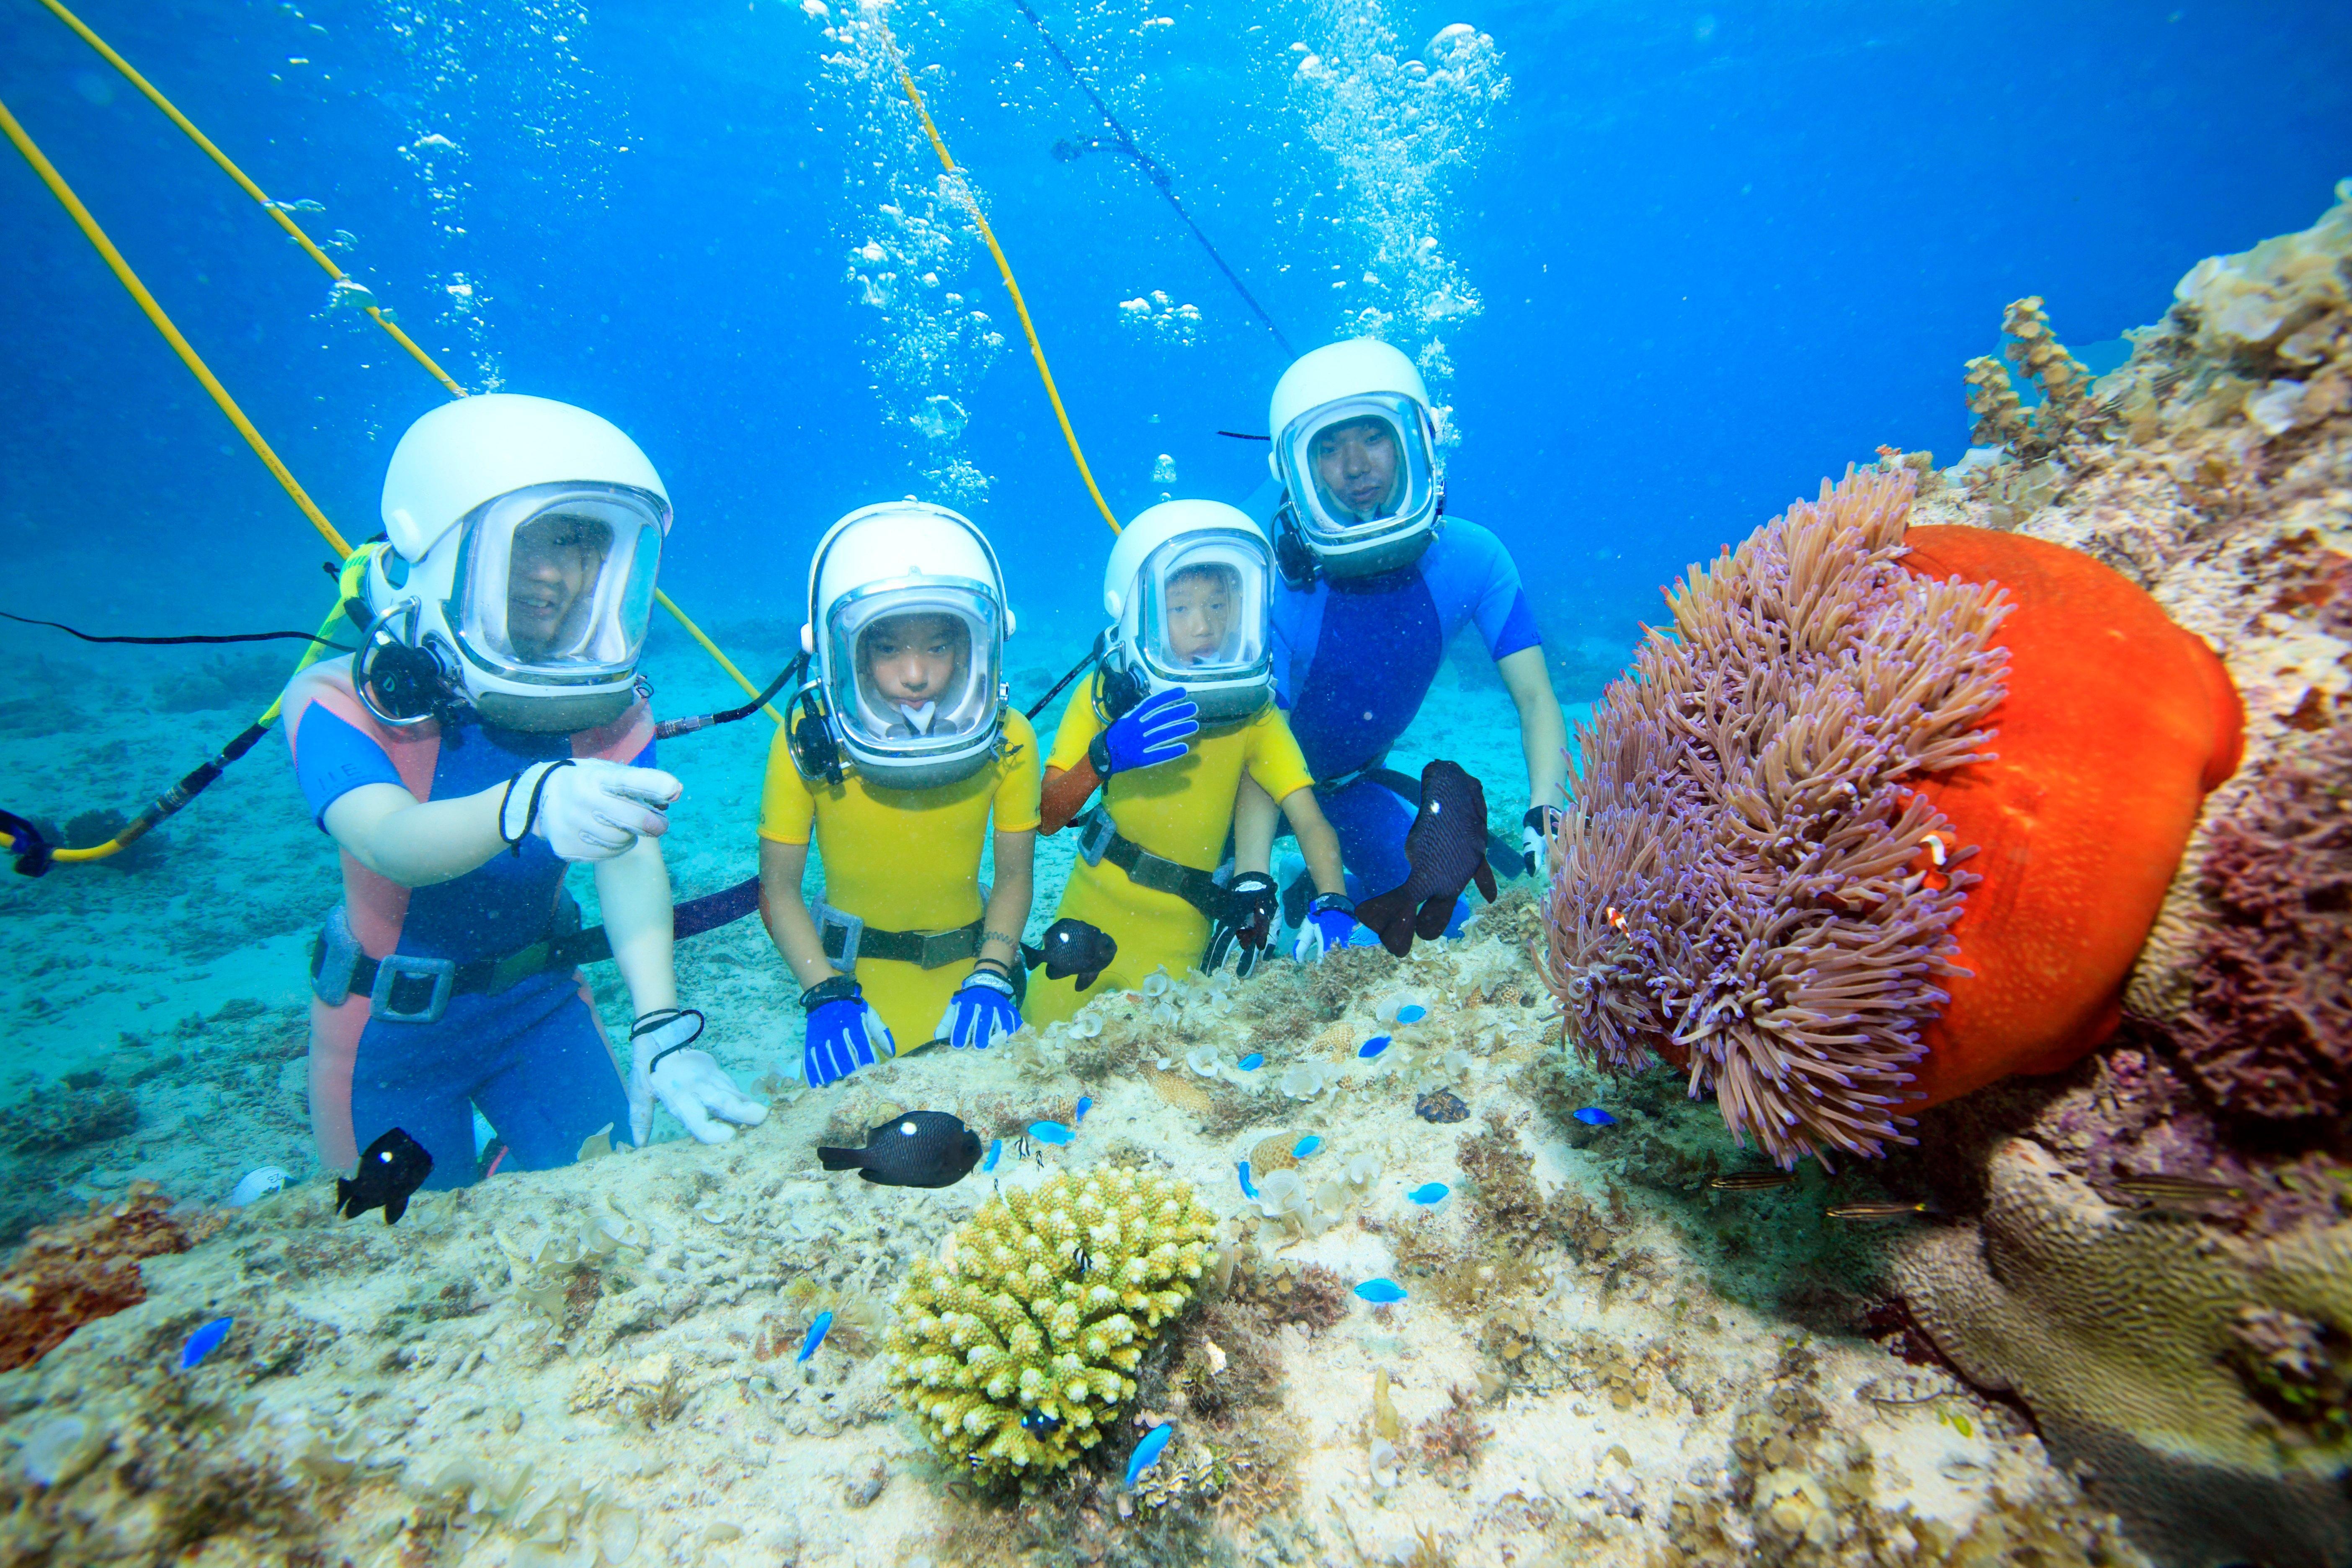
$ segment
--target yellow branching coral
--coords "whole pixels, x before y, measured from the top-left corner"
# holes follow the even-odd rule
[[[1155,1332],[1191,1300],[1193,1281],[1216,1262],[1213,1217],[1198,1203],[1189,1184],[1125,1166],[1062,1174],[1033,1190],[1013,1189],[991,1201],[954,1235],[943,1262],[917,1261],[897,1302],[889,1340],[894,1385],[942,1458],[992,1483],[1016,1477],[1027,1480],[1061,1469],[1101,1438],[1118,1407],[1136,1393],[1133,1372]]]
[[[1979,446],[2011,447],[2029,437],[2032,429],[2007,369],[1990,356],[1978,356],[1966,363],[1967,404],[1977,421],[1970,438]]]

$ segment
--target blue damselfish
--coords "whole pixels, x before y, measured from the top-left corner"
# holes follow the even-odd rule
[[[1358,1055],[1361,1059],[1370,1059],[1381,1054],[1391,1044],[1391,1037],[1383,1035],[1370,1037],[1359,1048]]]
[[[1254,1071],[1263,1066],[1265,1058],[1262,1053],[1251,1053],[1242,1058],[1238,1064],[1240,1069],[1245,1071]]]
[[[1376,1278],[1356,1286],[1353,1293],[1364,1300],[1378,1304],[1390,1304],[1405,1300],[1409,1292],[1393,1281],[1385,1278]]]
[[[1257,1199],[1258,1194],[1253,1184],[1251,1171],[1250,1162],[1246,1159],[1237,1162],[1237,1171],[1241,1186],[1245,1197],[1254,1201]]]
[[[1038,1142],[1057,1146],[1069,1144],[1074,1137],[1073,1129],[1058,1122],[1051,1121],[1037,1121],[1028,1128],[1028,1135]]]
[[[1419,1022],[1427,1016],[1427,1009],[1421,1005],[1409,1003],[1399,1007],[1395,1016],[1395,1022],[1406,1025]]]
[[[1072,1123],[1073,1127],[1082,1123],[1085,1117],[1094,1103],[1090,1096],[1081,1096],[1076,1102]]]
[[[1407,1194],[1411,1201],[1423,1205],[1433,1205],[1448,1196],[1449,1189],[1445,1184],[1433,1182],[1414,1189]]]
[[[1294,1159],[1304,1159],[1312,1155],[1321,1148],[1323,1142],[1319,1136],[1310,1134],[1300,1139],[1294,1146],[1291,1152]]]
[[[1588,1107],[1578,1110],[1572,1113],[1574,1119],[1586,1125],[1598,1127],[1615,1124],[1617,1119],[1608,1112],[1598,1108]]]
[[[1155,1463],[1172,1437],[1173,1423],[1163,1423],[1146,1435],[1132,1453],[1125,1478],[1125,1485],[1132,1487],[1139,1476]]]
[[[1001,1156],[1003,1149],[1003,1139],[992,1139],[980,1168],[983,1173],[992,1171],[996,1166]]]
[[[796,1357],[796,1362],[804,1363],[814,1355],[822,1343],[834,1321],[835,1313],[829,1310],[818,1314],[808,1330],[803,1345]]]
[[[191,1370],[220,1345],[230,1331],[234,1319],[224,1318],[205,1323],[193,1332],[184,1345],[178,1364],[183,1372]]]

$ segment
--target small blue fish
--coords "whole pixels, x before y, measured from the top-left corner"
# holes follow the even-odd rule
[[[1241,1059],[1238,1065],[1240,1070],[1254,1071],[1262,1067],[1265,1059],[1262,1053],[1251,1053]]]
[[[1294,1146],[1291,1152],[1293,1158],[1302,1160],[1314,1154],[1322,1147],[1323,1142],[1319,1135],[1310,1135],[1302,1138]]]
[[[1255,1201],[1259,1194],[1253,1184],[1250,1163],[1246,1159],[1237,1162],[1237,1169],[1240,1184],[1245,1198]]]
[[[1419,1022],[1427,1016],[1427,1008],[1418,1004],[1405,1004],[1397,1010],[1395,1020],[1398,1024],[1408,1025]]]
[[[1368,1040],[1359,1048],[1358,1055],[1361,1059],[1370,1059],[1381,1054],[1391,1044],[1391,1036],[1375,1036]]]
[[[1140,1475],[1156,1462],[1172,1437],[1174,1427],[1172,1423],[1163,1423],[1147,1434],[1133,1451],[1125,1477],[1125,1485],[1132,1488]]]
[[[1083,1122],[1084,1118],[1094,1103],[1090,1096],[1081,1096],[1076,1105],[1072,1124],[1074,1128]]]
[[[222,1343],[231,1330],[234,1319],[223,1318],[205,1324],[194,1331],[185,1342],[180,1355],[179,1367],[183,1373],[193,1369]]]
[[[1597,1127],[1614,1125],[1617,1120],[1613,1115],[1599,1108],[1587,1107],[1577,1110],[1572,1113],[1575,1120],[1586,1125]]]
[[[1449,1189],[1445,1184],[1433,1182],[1412,1190],[1407,1194],[1410,1200],[1422,1205],[1433,1205],[1443,1201],[1448,1194]]]
[[[818,1314],[808,1331],[803,1346],[795,1358],[797,1363],[805,1363],[814,1354],[822,1343],[834,1321],[835,1313],[828,1310]]]
[[[984,1173],[992,1171],[996,1167],[1003,1151],[1003,1140],[999,1138],[992,1141],[986,1155],[980,1168]]]
[[[1028,1135],[1040,1142],[1058,1146],[1069,1144],[1075,1136],[1073,1129],[1058,1122],[1051,1121],[1038,1121],[1028,1127]]]
[[[1390,1304],[1405,1300],[1409,1292],[1393,1281],[1385,1278],[1376,1278],[1355,1287],[1354,1293],[1360,1298],[1377,1304]]]

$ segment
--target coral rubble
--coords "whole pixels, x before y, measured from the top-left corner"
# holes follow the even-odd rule
[[[899,1394],[942,1457],[990,1482],[1034,1479],[1062,1468],[1102,1439],[1112,1414],[1136,1393],[1134,1372],[1155,1331],[1191,1300],[1193,1282],[1216,1261],[1213,1220],[1186,1184],[1126,1167],[1058,1176],[1034,1190],[1013,1188],[988,1205],[954,1237],[950,1262],[917,1261],[898,1301],[889,1342]]]
[[[33,1232],[0,1279],[0,1371],[34,1363],[86,1322],[119,1312],[146,1299],[141,1259],[189,1249],[189,1234],[167,1214],[173,1205],[150,1184],[137,1184],[121,1201],[95,1205],[85,1217]]]

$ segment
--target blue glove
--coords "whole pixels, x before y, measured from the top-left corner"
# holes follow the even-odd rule
[[[1214,925],[1202,964],[1204,973],[1214,973],[1238,948],[1235,976],[1248,979],[1264,955],[1279,900],[1272,877],[1254,872],[1235,875],[1227,889],[1227,910]]]
[[[1341,893],[1320,895],[1309,904],[1307,919],[1300,926],[1291,952],[1295,961],[1301,963],[1318,963],[1327,952],[1347,945],[1356,922],[1353,901]]]
[[[1097,734],[1088,747],[1088,754],[1098,778],[1107,782],[1115,773],[1150,767],[1181,759],[1187,751],[1186,741],[1199,730],[1198,708],[1181,688],[1172,688],[1148,698]]]
[[[807,1013],[803,1076],[810,1087],[823,1087],[896,1054],[895,1040],[878,1014],[864,999],[856,980],[846,975],[836,975],[803,994],[802,1003]]]
[[[1020,1031],[1024,1026],[1008,978],[992,969],[976,968],[951,998],[935,1031],[934,1038],[947,1041],[953,1047],[985,1048]]]

